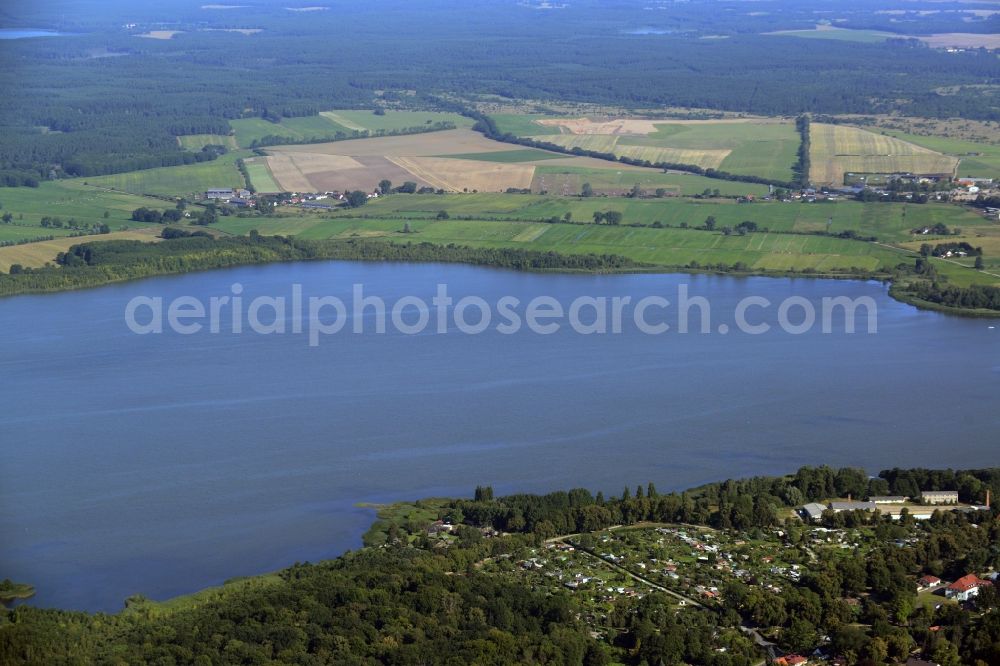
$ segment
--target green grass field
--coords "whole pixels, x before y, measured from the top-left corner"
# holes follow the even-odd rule
[[[561,133],[559,127],[538,124],[537,120],[550,118],[542,115],[506,115],[493,116],[500,130],[557,144],[568,149],[579,148],[652,161],[683,163],[715,168],[737,174],[755,175],[776,180],[789,181],[793,178],[792,168],[796,161],[800,138],[792,122],[708,122],[699,124],[670,122],[655,123],[656,131],[646,135],[626,134],[577,134]]]
[[[246,148],[267,136],[278,136],[286,138],[291,142],[307,142],[351,138],[358,132],[368,131],[374,134],[379,132],[424,127],[436,122],[452,122],[457,127],[471,127],[473,121],[457,114],[434,112],[389,111],[383,116],[376,116],[372,111],[358,111],[339,110],[323,112],[315,116],[284,118],[278,124],[259,118],[249,118],[230,120],[230,126],[234,129],[236,143],[240,146]]]
[[[564,253],[613,253],[665,268],[744,263],[753,271],[775,272],[802,271],[830,274],[853,269],[885,273],[900,263],[913,262],[921,239],[910,235],[910,228],[941,222],[964,230],[960,238],[984,245],[990,259],[986,274],[960,264],[935,260],[940,272],[957,285],[998,283],[988,272],[1000,272],[1000,232],[998,225],[954,205],[865,204],[849,201],[823,204],[763,202],[743,205],[728,201],[665,199],[589,198],[492,194],[449,195],[392,195],[367,204],[361,211],[344,209],[324,213],[296,211],[274,218],[222,218],[214,228],[229,234],[246,234],[255,229],[265,234],[293,235],[306,239],[376,238],[391,242],[425,242],[483,247],[517,247]],[[850,230],[880,237],[881,243],[781,231],[805,232],[826,230],[832,216],[831,232]],[[592,224],[594,211],[620,210],[625,218],[622,227]],[[748,219],[770,229],[741,236],[721,233],[723,226],[733,227]],[[716,231],[696,229],[710,215],[716,218]],[[540,221],[563,217],[568,211],[574,224]],[[631,224],[652,224],[658,220],[668,228],[625,226]],[[441,209],[449,212],[450,220],[435,219]],[[906,243],[906,247],[889,247],[887,243]],[[407,223],[413,233],[401,233]]]
[[[526,149],[492,152],[439,155],[446,158],[459,159],[505,163],[519,163],[555,159],[565,159],[566,155],[531,148]]]
[[[44,236],[48,236],[61,237],[70,235],[75,230],[62,228],[63,229],[43,228],[37,225],[29,225],[22,226],[23,222],[16,224],[0,224],[0,242],[7,241],[15,241],[34,240]]]
[[[244,164],[254,190],[259,193],[277,193],[283,190],[275,180],[264,158],[256,157],[244,159]]]
[[[198,134],[196,135],[186,135],[177,137],[179,143],[183,148],[194,152],[201,151],[204,146],[211,145],[221,145],[226,147],[227,149],[234,150],[238,148],[235,137],[230,135],[206,134]]]
[[[402,234],[403,221],[397,220],[375,220],[351,218],[323,218],[315,215],[311,221],[301,220],[303,238],[379,238],[393,242],[427,242],[482,247],[514,247],[571,254],[612,253],[663,267],[682,267],[694,261],[704,265],[746,263],[751,269],[771,271],[808,270],[821,272],[855,268],[873,271],[890,268],[914,255],[873,244],[826,237],[761,233],[740,236],[689,229],[660,229],[501,221],[414,219],[409,222],[412,233]],[[246,225],[268,234],[293,233],[294,220],[282,219],[271,221],[258,220],[256,225]]]
[[[537,140],[555,144],[567,149],[579,148],[584,150],[605,153],[613,153],[619,140],[618,136],[596,134],[592,135],[580,135],[566,134],[557,136],[542,135],[533,137]]]
[[[249,156],[251,153],[239,151],[228,153],[213,161],[173,167],[166,167],[84,179],[90,185],[108,188],[135,194],[149,194],[163,196],[177,196],[190,197],[201,193],[210,188],[244,187],[244,178],[235,165],[236,160]]]
[[[171,206],[168,202],[157,199],[104,190],[93,185],[93,178],[42,182],[39,188],[5,188],[0,191],[1,213],[11,212],[15,225],[33,225],[25,232],[19,231],[26,228],[0,224],[0,239],[16,239],[13,237],[33,237],[46,234],[65,235],[68,230],[44,229],[39,226],[42,216],[59,217],[65,222],[72,218],[87,224],[107,223],[114,231],[125,225],[133,228],[144,226],[129,220],[132,211],[142,206],[161,209]],[[85,181],[92,184],[84,185]],[[109,217],[104,217],[106,211]]]
[[[688,173],[665,173],[655,170],[637,171],[619,167],[609,162],[607,168],[599,168],[541,165],[536,167],[535,183],[537,191],[544,181],[546,191],[560,194],[565,190],[574,194],[579,193],[584,183],[589,183],[597,192],[627,192],[637,183],[652,194],[657,188],[665,188],[670,194],[693,195],[718,189],[722,196],[766,195],[768,188],[763,185],[713,179]]]
[[[958,172],[958,177],[980,177],[1000,179],[1000,145],[977,143],[943,137],[935,137],[916,135],[886,129],[886,134],[941,153],[959,157],[960,161]]]
[[[250,147],[254,142],[269,136],[279,136],[294,142],[331,140],[337,138],[338,133],[345,138],[353,136],[355,132],[323,116],[309,116],[311,117],[286,118],[280,123],[275,123],[259,118],[246,118],[229,121],[235,133],[236,142],[243,148]]]
[[[800,138],[792,123],[732,123],[680,124],[668,123],[656,125],[658,131],[645,137],[623,137],[618,141],[621,146],[627,145],[690,150],[729,150],[730,152],[717,167],[721,170],[744,175],[756,175],[771,179],[788,181],[792,179],[792,166],[797,162],[797,152]]]
[[[353,129],[365,129],[373,132],[399,130],[425,126],[440,122],[451,122],[458,128],[467,128],[472,126],[473,120],[457,114],[441,112],[386,111],[384,115],[375,115],[373,111],[365,110],[333,110],[321,114],[332,121]]]
[[[890,38],[899,36],[892,33],[870,30],[846,29],[816,29],[812,30],[798,30],[767,33],[771,35],[817,39],[859,42],[864,43],[876,43],[885,41]]]
[[[495,114],[491,116],[500,132],[509,133],[520,136],[557,135],[561,134],[560,128],[556,127],[537,124],[536,120],[548,119],[554,117],[541,114]]]
[[[676,227],[686,223],[690,227],[701,226],[708,216],[715,216],[718,227],[733,226],[747,220],[774,231],[814,232],[827,230],[827,222],[833,218],[829,230],[834,233],[851,230],[866,236],[876,236],[885,243],[912,240],[911,229],[940,222],[969,231],[979,228],[993,228],[998,225],[960,207],[951,205],[913,205],[841,201],[833,203],[793,203],[765,202],[738,204],[732,201],[665,199],[590,198],[499,194],[452,195],[403,195],[386,197],[368,204],[364,209],[365,215],[419,219],[446,210],[453,217],[501,218],[528,221],[561,217],[569,211],[575,221],[591,221],[594,212],[613,210],[622,211],[625,224],[651,224],[657,221]],[[352,215],[349,210],[334,215]]]

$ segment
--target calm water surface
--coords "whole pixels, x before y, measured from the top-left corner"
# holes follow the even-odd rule
[[[922,312],[891,300],[876,283],[669,275],[601,276],[533,275],[462,266],[390,264],[311,263],[253,267],[150,280],[87,291],[0,300],[0,576],[36,584],[38,605],[114,611],[134,592],[159,599],[299,561],[324,559],[356,547],[373,514],[354,504],[470,493],[475,484],[492,483],[499,493],[582,487],[612,491],[653,480],[662,491],[730,477],[793,471],[802,464],[861,465],[873,472],[889,466],[1000,466],[1000,363],[995,323]],[[795,292],[811,299],[837,295],[874,297],[879,306],[878,334],[640,335],[517,334],[336,335],[311,349],[303,336],[132,335],[123,323],[124,304],[134,296],[227,295],[233,282],[245,284],[245,297],[288,294],[291,282],[303,283],[306,294],[348,296],[354,281],[389,301],[408,293],[430,298],[438,282],[447,282],[453,295],[533,297],[548,293],[567,303],[578,295],[674,296],[680,283],[712,299],[713,312],[725,320],[741,297],[758,294],[777,302]]]
[[[66,36],[67,33],[63,33],[55,31],[40,29],[10,29],[0,28],[0,40],[8,40],[41,37],[51,37]]]

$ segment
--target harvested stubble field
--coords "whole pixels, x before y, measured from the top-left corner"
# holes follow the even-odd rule
[[[458,129],[431,133],[351,140],[321,144],[278,146],[268,149],[267,163],[278,184],[287,191],[307,191],[372,190],[385,178],[397,185],[407,181],[447,191],[472,191],[501,192],[510,188],[527,189],[536,186],[536,168],[541,165],[614,170],[633,169],[646,174],[659,173],[655,170],[611,164],[597,159],[566,157],[542,151],[512,150],[511,144],[494,141],[468,129]]]
[[[844,173],[896,173],[907,172],[919,174],[954,173],[959,159],[890,136],[878,134],[849,126],[812,123],[810,129],[811,148],[810,153],[811,168],[810,175],[812,182],[823,184],[844,184]]]
[[[8,272],[12,264],[19,264],[24,267],[42,267],[49,263],[53,263],[60,252],[64,252],[74,245],[96,241],[128,240],[157,241],[157,229],[149,228],[133,231],[113,232],[109,234],[56,238],[52,240],[0,248],[0,272]]]

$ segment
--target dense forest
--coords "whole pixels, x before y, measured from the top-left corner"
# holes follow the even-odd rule
[[[477,487],[474,498],[442,504],[438,516],[458,525],[457,538],[448,548],[436,548],[425,535],[405,540],[398,530],[385,542],[320,564],[297,564],[275,574],[242,580],[162,607],[133,596],[122,613],[106,616],[19,606],[0,615],[0,662],[4,663],[393,664],[702,664],[714,666],[748,666],[759,661],[759,654],[739,626],[779,626],[781,644],[790,650],[811,647],[827,633],[830,649],[854,664],[869,666],[902,662],[917,649],[945,666],[996,664],[1000,656],[1000,595],[986,587],[971,605],[916,606],[915,578],[928,572],[951,577],[1000,565],[1000,529],[992,513],[966,514],[942,511],[925,522],[880,520],[860,513],[842,519],[875,531],[876,544],[864,559],[822,552],[799,582],[770,594],[735,580],[726,586],[724,608],[679,610],[664,593],[621,599],[607,619],[616,630],[603,638],[592,635],[583,619],[579,599],[568,592],[546,593],[521,584],[517,577],[484,571],[483,561],[521,556],[551,534],[601,528],[607,521],[587,522],[600,511],[617,524],[667,520],[738,529],[751,538],[762,527],[775,524],[773,508],[836,494],[956,489],[964,500],[978,500],[987,488],[1000,492],[1000,470],[889,470],[872,479],[861,469],[803,468],[793,475],[714,483],[682,493],[659,494],[650,482],[611,499],[580,489],[549,494],[494,497],[491,487]],[[807,534],[795,518],[781,524],[789,548],[797,548]],[[489,540],[475,527],[502,524],[510,533]],[[424,535],[426,525],[415,525],[413,535]],[[861,596],[861,606],[846,603]]]
[[[1000,60],[981,50],[949,54],[904,40],[869,43],[792,38],[762,34],[773,30],[810,28],[830,11],[824,2],[768,2],[769,11],[748,12],[744,3],[689,2],[651,16],[639,1],[610,4],[587,0],[555,12],[512,1],[477,4],[474,10],[443,0],[415,5],[388,0],[340,7],[335,11],[300,13],[256,2],[228,12],[200,9],[200,3],[172,2],[137,8],[133,3],[84,1],[75,3],[13,4],[0,19],[5,26],[53,27],[71,33],[54,39],[0,40],[0,56],[7,65],[0,73],[0,184],[29,186],[54,175],[89,176],[212,158],[181,151],[176,135],[229,132],[227,120],[252,115],[277,121],[333,108],[370,108],[376,103],[406,105],[415,101],[406,91],[466,96],[489,95],[545,101],[586,101],[628,107],[688,106],[767,114],[904,112],[908,115],[1000,119],[996,89],[986,85],[1000,78]],[[837,3],[845,27],[886,24],[875,3]],[[952,17],[916,14],[892,25],[895,31],[932,32],[952,27]],[[997,16],[963,23],[962,32],[996,32]],[[178,30],[171,40],[144,39],[136,36],[145,30]],[[221,31],[236,28],[262,30],[252,35]]]

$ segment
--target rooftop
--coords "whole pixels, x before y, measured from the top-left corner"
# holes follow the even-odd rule
[[[874,502],[850,501],[835,501],[830,503],[829,508],[834,511],[853,511],[858,510],[871,511],[876,508]]]

